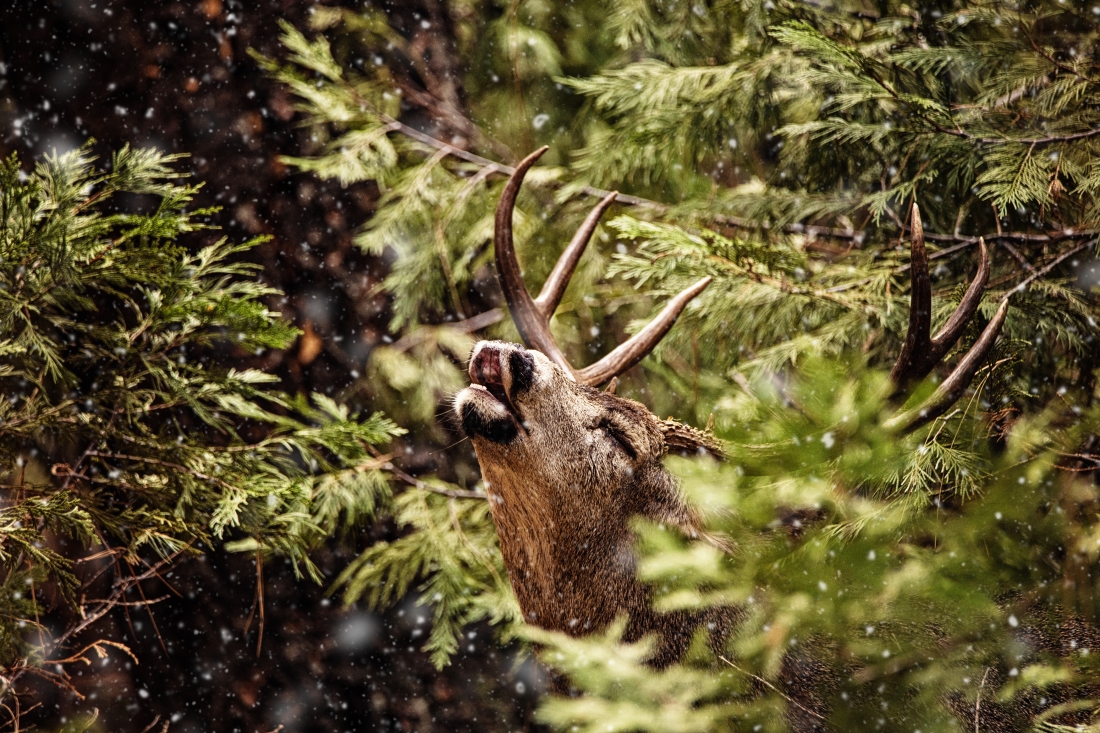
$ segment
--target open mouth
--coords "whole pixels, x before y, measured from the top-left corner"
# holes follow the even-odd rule
[[[473,385],[481,387],[505,407],[522,429],[523,423],[518,411],[510,399],[504,387],[501,365],[501,359],[502,355],[499,350],[491,347],[483,347],[471,361],[469,368],[469,375]]]

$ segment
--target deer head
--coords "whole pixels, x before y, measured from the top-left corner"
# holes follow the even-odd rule
[[[596,388],[641,360],[666,334],[689,301],[704,290],[711,280],[705,277],[675,297],[645,329],[589,367],[574,369],[552,337],[548,324],[600,216],[615,199],[615,192],[601,200],[566,248],[536,299],[525,288],[515,254],[511,226],[514,203],[524,175],[546,148],[523,159],[507,183],[497,209],[495,223],[496,261],[508,305],[525,345],[482,341],[475,346],[468,366],[472,385],[456,395],[455,411],[478,455],[512,586],[529,623],[578,635],[607,624],[618,614],[629,613],[628,639],[655,630],[663,640],[658,659],[674,659],[699,619],[656,615],[649,610],[645,590],[635,579],[631,517],[639,515],[697,536],[701,523],[679,493],[675,480],[661,465],[668,450],[721,452],[713,436],[670,420],[659,420],[643,405]],[[928,374],[952,347],[977,309],[989,271],[988,254],[982,242],[979,270],[956,313],[935,337],[930,337],[930,285],[918,210],[914,205],[911,272],[914,285],[908,338],[892,374],[898,394]],[[926,404],[894,418],[900,429],[911,429],[943,413],[965,390],[997,336],[1008,305],[1003,304],[974,346]]]
[[[630,518],[639,514],[695,534],[699,523],[660,462],[670,449],[718,451],[716,440],[675,421],[660,421],[641,404],[595,388],[640,361],[669,330],[686,305],[711,282],[706,277],[679,295],[643,330],[592,366],[574,370],[550,334],[549,321],[600,218],[616,195],[604,197],[568,245],[536,299],[530,296],[523,282],[512,243],[511,217],[523,176],[545,149],[526,158],[509,180],[497,210],[495,232],[496,259],[508,305],[527,348],[499,341],[476,344],[468,366],[472,385],[457,395],[454,408],[479,457],[512,586],[528,621],[544,627],[579,634],[605,625],[622,612],[631,614],[630,637],[654,630],[643,589],[635,579]]]

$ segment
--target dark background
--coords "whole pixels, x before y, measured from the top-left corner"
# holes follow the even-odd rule
[[[352,234],[372,213],[378,191],[369,185],[345,188],[288,170],[277,156],[299,154],[309,145],[288,95],[264,77],[246,50],[279,56],[277,20],[283,18],[304,30],[311,3],[297,0],[152,2],[139,0],[10,0],[0,11],[0,153],[17,152],[27,167],[40,155],[67,151],[94,138],[93,150],[105,164],[123,144],[191,154],[178,167],[206,184],[196,205],[223,207],[211,219],[231,241],[271,236],[248,256],[263,266],[262,279],[286,294],[271,305],[307,332],[292,349],[251,360],[241,352],[221,356],[279,374],[287,391],[336,393],[351,383],[372,348],[384,336],[389,317],[385,296],[371,293],[385,273],[386,262],[365,257],[352,245]],[[159,730],[167,720],[171,731],[321,731],[473,731],[530,729],[534,697],[542,683],[532,661],[517,665],[514,653],[496,650],[489,627],[476,628],[450,667],[438,675],[420,648],[431,613],[409,600],[383,616],[325,599],[325,587],[297,577],[280,559],[264,568],[264,641],[257,657],[257,619],[245,630],[256,599],[256,567],[251,557],[216,554],[182,564],[160,584],[146,584],[147,593],[170,597],[147,610],[118,612],[88,636],[114,638],[132,647],[140,665],[117,653],[78,674],[77,686],[86,701],[46,685],[21,705],[41,704],[22,720],[50,731],[98,708],[100,729],[119,731]],[[393,534],[393,528],[380,524],[321,550],[315,558],[330,579],[368,543]],[[412,0],[387,6],[398,29],[418,13],[439,14],[436,0]],[[437,469],[428,451],[414,451],[404,465],[412,473]],[[65,610],[52,611],[59,624]]]

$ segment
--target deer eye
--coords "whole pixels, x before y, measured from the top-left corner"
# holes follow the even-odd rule
[[[637,452],[622,431],[609,421],[605,420],[596,425],[598,429],[602,429],[605,433],[629,458],[633,460],[637,458]]]

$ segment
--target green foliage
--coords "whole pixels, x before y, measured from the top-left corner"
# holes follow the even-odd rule
[[[553,699],[543,709],[544,719],[565,730],[570,725],[593,731],[621,714],[629,731],[784,729],[781,712],[797,712],[799,690],[811,690],[829,706],[828,729],[949,730],[972,719],[979,694],[990,722],[1005,712],[997,706],[1018,702],[1025,712],[1058,719],[1053,703],[1096,714],[1095,701],[1081,700],[1100,673],[1095,655],[1070,638],[1098,638],[1081,623],[1098,615],[1093,580],[1084,580],[1099,554],[1096,481],[1060,470],[1083,439],[1100,429],[1100,415],[1094,406],[1077,420],[1055,412],[1016,423],[1001,451],[979,443],[969,454],[981,467],[969,497],[954,483],[927,484],[918,497],[886,491],[882,477],[909,473],[930,444],[928,434],[899,437],[882,428],[882,376],[853,366],[816,362],[789,389],[802,410],[785,407],[777,394],[763,400],[768,415],[728,429],[730,457],[724,464],[680,462],[685,490],[708,515],[708,530],[725,536],[735,548],[730,555],[657,526],[643,526],[641,576],[659,591],[654,605],[665,610],[692,610],[727,605],[742,608],[743,619],[716,659],[701,638],[686,662],[657,674],[640,666],[645,646],[624,649],[613,635],[577,640],[536,632],[532,636],[550,648],[543,658],[566,673],[585,697]],[[782,670],[801,654],[815,662],[814,679],[792,684]],[[930,426],[928,433],[954,432],[962,427],[957,419]],[[1030,717],[1017,711],[1012,729],[1027,729]],[[1036,702],[1041,691],[1054,703]],[[680,710],[686,717],[663,717]]]
[[[651,643],[619,644],[623,623],[605,633],[582,639],[533,628],[526,630],[532,639],[551,648],[543,657],[557,668],[568,673],[571,682],[589,695],[574,698],[558,697],[548,699],[538,712],[539,720],[556,728],[588,732],[605,731],[639,731],[654,730],[682,733],[711,730],[723,722],[736,720],[742,711],[721,703],[720,699],[736,682],[730,672],[677,666],[658,672],[644,665],[645,656],[653,650]]]
[[[318,581],[321,577],[306,552],[341,527],[373,516],[389,498],[385,475],[370,449],[403,432],[379,413],[362,419],[322,394],[306,399],[271,390],[275,377],[253,369],[228,368],[224,361],[289,345],[298,332],[263,304],[275,292],[254,280],[255,268],[238,257],[257,242],[231,246],[223,239],[192,254],[180,238],[203,227],[204,210],[188,210],[197,188],[176,183],[172,155],[124,149],[115,154],[107,171],[97,169],[86,149],[44,159],[27,175],[14,156],[0,166],[0,349],[0,483],[7,498],[0,512],[0,559],[7,573],[0,590],[0,661],[7,670],[22,668],[26,655],[47,655],[53,648],[27,649],[39,610],[34,588],[51,583],[74,606],[100,602],[73,575],[73,549],[135,565],[223,544],[264,554],[284,554]],[[119,210],[114,200],[124,194],[145,196],[138,212]],[[57,538],[76,540],[63,554]]]
[[[660,356],[673,361],[691,342],[693,369],[780,370],[809,354],[863,349],[883,364],[896,353],[906,325],[907,263],[894,247],[906,234],[909,201],[918,200],[934,251],[937,321],[945,321],[971,271],[977,234],[993,245],[994,271],[983,314],[1026,279],[1029,287],[1014,296],[1002,355],[1013,363],[1015,382],[995,380],[999,397],[1032,392],[1032,375],[1057,372],[1063,359],[1090,361],[1089,334],[1098,313],[1067,281],[1031,277],[1088,251],[1096,218],[1091,169],[1094,91],[1083,52],[1070,55],[1044,46],[1075,31],[1084,49],[1097,21],[1093,14],[1051,2],[1022,13],[997,4],[969,3],[911,13],[906,7],[814,9],[803,4],[717,3],[706,7],[634,2],[613,5],[607,30],[590,38],[563,25],[587,7],[556,13],[537,3],[519,3],[501,16],[477,3],[460,14],[459,54],[481,59],[456,88],[470,90],[464,105],[439,83],[419,50],[390,27],[381,11],[324,10],[315,15],[316,41],[287,27],[288,62],[261,61],[297,94],[315,140],[314,155],[293,160],[299,167],[346,182],[373,180],[383,189],[382,201],[357,241],[371,252],[391,251],[396,260],[384,287],[393,297],[394,329],[469,317],[484,297],[493,204],[499,192],[501,165],[516,160],[511,150],[549,143],[548,161],[571,161],[570,171],[547,165],[529,175],[515,220],[521,261],[537,285],[586,207],[584,184],[622,187],[675,205],[637,207],[635,219],[665,218],[665,228],[619,222],[611,229],[635,250],[590,253],[554,324],[581,364],[594,349],[578,349],[579,331],[613,335],[649,308],[626,283],[646,283],[668,294],[703,272],[717,279]],[[428,348],[417,359],[437,365],[430,387],[402,385],[389,353],[380,352],[376,396],[413,390],[419,421],[431,396],[441,400],[460,374]],[[495,65],[528,37],[552,44],[580,73],[560,78],[548,52],[531,50],[530,59],[543,59],[540,75]],[[577,94],[553,97],[553,115],[577,109],[570,127],[555,127],[526,105],[529,95],[545,95],[550,81]],[[418,131],[400,120],[399,98],[457,134],[453,144]],[[532,129],[516,131],[501,122],[497,100],[508,98],[511,120],[526,115]],[[582,37],[593,51],[573,58],[568,49]],[[1038,339],[1056,344],[1054,350],[1021,350]],[[521,34],[498,44],[502,28]],[[603,275],[623,278],[594,288]],[[510,93],[500,74],[515,76]]]
[[[395,503],[392,516],[398,527],[410,531],[392,543],[379,542],[360,555],[337,579],[336,587],[342,586],[345,603],[351,603],[364,598],[371,607],[381,609],[400,601],[418,579],[419,603],[433,607],[433,624],[423,650],[430,653],[436,667],[443,667],[457,650],[462,627],[484,619],[501,626],[505,637],[522,619],[507,579],[487,503],[483,498],[446,498],[429,490],[404,492]]]
[[[295,165],[345,183],[374,181],[383,198],[357,241],[371,252],[392,254],[393,346],[376,351],[364,389],[419,427],[463,378],[459,366],[472,331],[514,340],[510,326],[479,319],[500,302],[490,277],[491,217],[503,178],[521,155],[544,143],[551,149],[526,180],[515,215],[518,255],[534,291],[602,186],[630,194],[600,229],[551,326],[575,365],[588,363],[652,315],[652,306],[705,274],[715,278],[662,345],[619,389],[664,414],[702,424],[712,412],[732,457],[725,463],[674,462],[687,490],[708,512],[710,528],[735,542],[732,557],[658,529],[644,529],[645,573],[667,609],[743,605],[747,616],[717,662],[701,639],[685,664],[658,673],[641,666],[646,648],[617,645],[617,633],[582,641],[530,633],[586,696],[547,701],[542,719],[562,729],[687,730],[782,729],[781,665],[803,653],[829,667],[837,729],[948,730],[959,712],[1050,692],[1058,704],[1017,723],[1045,731],[1089,720],[1088,692],[1072,687],[1096,675],[1094,656],[1061,656],[1019,643],[1021,626],[1056,635],[1081,619],[1094,620],[1095,461],[1098,300],[1076,271],[1097,249],[1098,16],[1083,3],[968,0],[922,3],[619,0],[562,4],[466,0],[450,4],[457,80],[445,84],[417,43],[394,30],[384,12],[325,9],[315,15],[314,40],[287,28],[288,59],[262,62],[297,95],[314,143]],[[996,347],[954,410],[912,436],[884,427],[887,392],[883,372],[898,355],[909,319],[909,215],[919,203],[932,261],[933,332],[948,320],[972,276],[980,237],[989,245],[993,268],[979,314],[943,366],[909,398],[915,405],[929,393],[1006,297],[1012,306]],[[462,548],[461,533],[493,553],[487,514],[462,514],[460,534],[428,496],[421,510],[398,519],[407,532],[394,544],[370,549],[345,579],[350,594],[385,606],[418,582],[451,640],[480,587],[494,604],[505,598]],[[446,658],[447,643],[432,642],[437,663]]]
[[[465,386],[465,376],[454,365],[463,361],[476,342],[470,335],[446,326],[424,326],[400,341],[388,346],[378,346],[372,353],[366,376],[355,386],[365,388],[371,385],[373,398],[387,410],[399,410],[404,416],[407,424],[425,427],[434,426],[440,410],[440,396],[453,394]]]

